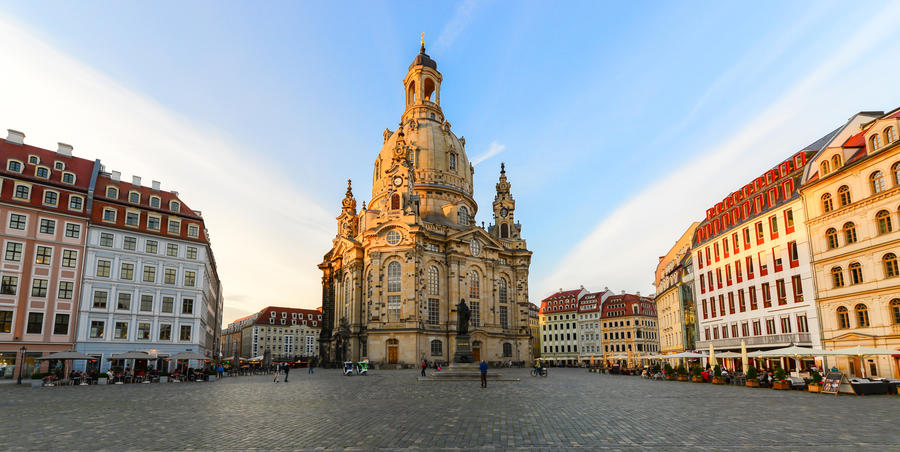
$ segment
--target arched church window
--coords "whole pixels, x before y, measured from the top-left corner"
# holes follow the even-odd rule
[[[407,93],[407,105],[412,105],[415,101],[415,96],[416,90],[415,83],[413,80],[409,85]]]
[[[500,232],[501,238],[508,238],[509,234],[509,228],[507,224],[503,222],[500,227]]]
[[[423,100],[431,102],[433,101],[432,96],[435,91],[435,82],[430,78],[426,78],[424,83]]]
[[[498,298],[501,303],[505,303],[507,300],[507,284],[504,278],[500,278],[498,281]]]
[[[466,207],[464,206],[460,206],[458,210],[458,223],[462,225],[468,225],[469,223],[468,215],[468,211]]]
[[[401,292],[401,266],[399,262],[393,261],[388,266],[388,292]]]
[[[434,266],[430,266],[428,272],[428,291],[430,295],[439,295],[439,270]]]
[[[454,153],[450,153],[449,156],[449,170],[454,171],[456,170],[456,154]]]
[[[480,298],[480,278],[478,274],[474,269],[469,272],[469,286],[470,292],[469,294],[470,298],[476,299]]]
[[[367,292],[367,298],[371,299],[373,295],[373,281],[372,272],[370,269],[369,271],[366,278]]]
[[[344,286],[344,316],[349,317],[351,297],[352,297],[352,291],[351,280],[350,276],[345,277]]]
[[[401,200],[400,195],[399,193],[396,193],[392,195],[391,200],[391,209],[394,210],[400,209]]]

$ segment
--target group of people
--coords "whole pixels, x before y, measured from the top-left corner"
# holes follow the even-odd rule
[[[423,359],[420,365],[421,369],[421,375],[422,377],[426,377],[426,370],[429,366],[429,364],[427,360]],[[433,362],[431,366],[433,368],[438,371],[442,370],[441,369],[441,365],[437,362]]]

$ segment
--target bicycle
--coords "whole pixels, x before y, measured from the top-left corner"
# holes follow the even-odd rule
[[[546,367],[541,369],[541,371],[540,376],[545,377],[549,376],[548,375],[548,370]],[[532,377],[534,377],[538,376],[538,370],[537,368],[533,368],[530,373]]]

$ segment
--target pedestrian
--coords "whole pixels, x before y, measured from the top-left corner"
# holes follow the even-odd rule
[[[290,369],[290,365],[288,364],[284,364],[284,382],[288,382],[288,378]]]
[[[427,364],[424,358],[421,364],[421,375],[422,377],[426,377],[426,368]]]
[[[220,364],[217,369],[218,373],[218,377],[220,378],[224,377],[224,367]]]
[[[488,367],[485,360],[482,360],[479,367],[480,367],[481,388],[486,388],[487,384],[487,380],[486,379]]]
[[[277,383],[279,382],[280,372],[280,366],[276,364],[274,368],[274,378],[273,382],[275,383]]]
[[[310,360],[308,366],[308,372],[309,374],[313,374],[314,372],[314,361],[312,360]]]

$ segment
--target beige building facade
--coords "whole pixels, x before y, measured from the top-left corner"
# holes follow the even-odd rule
[[[319,267],[323,274],[323,327],[320,344],[321,358],[326,364],[365,359],[386,365],[414,365],[423,360],[449,363],[455,353],[458,315],[457,308],[463,301],[470,310],[469,336],[475,358],[493,362],[532,361],[529,327],[528,278],[531,255],[521,234],[521,225],[515,221],[515,203],[502,165],[493,206],[494,223],[487,229],[477,226],[474,220],[478,207],[473,197],[474,169],[467,158],[464,138],[456,136],[441,110],[441,75],[435,62],[425,52],[424,43],[403,81],[406,107],[397,130],[384,130],[383,145],[374,162],[371,200],[359,210],[349,185],[338,220],[338,233]]]
[[[900,109],[889,113],[865,112],[857,114],[840,130],[831,144],[812,159],[806,173],[801,191],[808,218],[807,222],[812,250],[818,306],[821,314],[823,346],[828,350],[857,346],[897,349],[897,355],[828,358],[828,363],[853,376],[900,377],[900,276],[896,257],[900,254],[900,147],[897,134],[900,129]]]
[[[693,222],[665,256],[661,256],[655,274],[656,300],[658,320],[660,354],[670,354],[679,353],[695,347],[696,337],[692,334],[696,327],[696,317],[693,298],[689,296],[693,288],[685,285],[684,274],[692,269],[683,265],[685,258],[690,258],[691,248],[691,241],[698,222]]]

